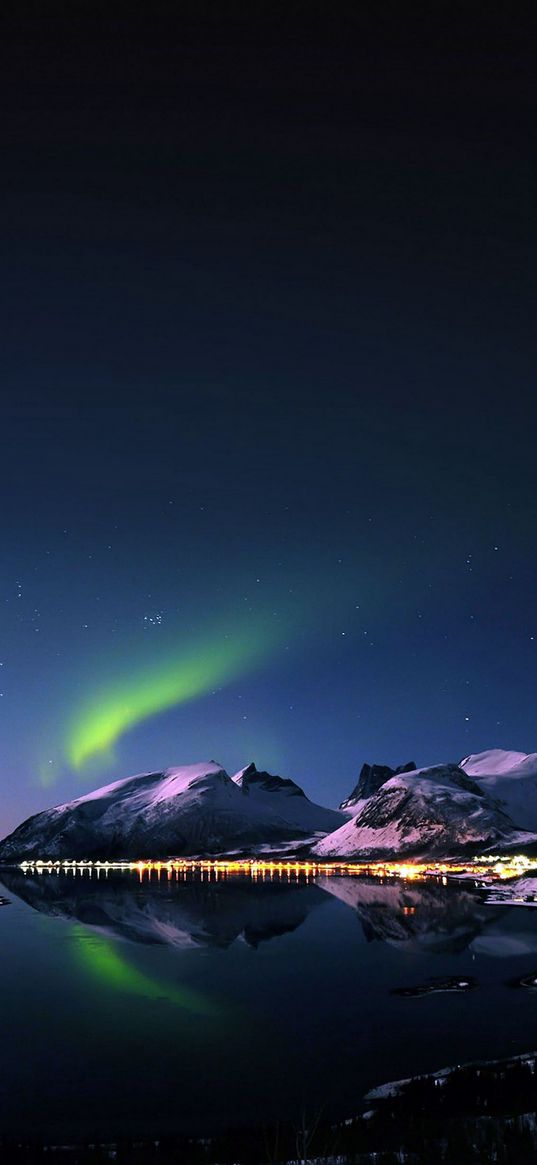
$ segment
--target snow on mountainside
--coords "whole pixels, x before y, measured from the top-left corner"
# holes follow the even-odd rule
[[[503,774],[515,768],[528,758],[528,754],[522,752],[493,749],[476,754],[472,754],[461,761],[459,766],[471,776],[477,777]]]
[[[233,779],[216,763],[208,762],[124,779],[29,818],[0,844],[0,862],[20,861],[26,858],[69,858],[156,857],[244,852],[269,844],[273,847],[296,840],[298,846],[337,827],[346,815],[311,803],[298,786],[249,767]]]
[[[513,820],[517,825],[533,831],[537,831],[537,754],[527,754],[520,752],[495,749],[469,756],[461,762],[461,768],[476,780],[480,787],[491,797],[497,800],[502,808]]]
[[[535,843],[535,835],[519,830],[511,818],[482,788],[483,782],[475,780],[454,763],[412,771],[401,772],[390,777],[362,804],[357,814],[335,831],[314,845],[313,852],[318,858],[359,858],[366,859],[425,855],[432,858],[485,850],[490,847],[502,847]]]

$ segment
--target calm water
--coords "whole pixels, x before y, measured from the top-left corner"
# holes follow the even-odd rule
[[[472,1058],[501,1056],[537,1047],[537,992],[506,987],[507,979],[537,970],[537,910],[487,907],[468,889],[341,878],[254,882],[248,877],[209,880],[193,874],[170,880],[119,874],[100,877],[46,874],[35,876],[3,871],[0,892],[10,903],[0,907],[0,1133],[31,1132],[47,1135],[102,1135],[211,1130],[223,1125],[296,1117],[303,1105],[339,1117],[355,1113],[365,1089],[386,1080]],[[473,975],[479,988],[467,993],[405,998],[391,993],[394,988],[419,985],[432,976]]]

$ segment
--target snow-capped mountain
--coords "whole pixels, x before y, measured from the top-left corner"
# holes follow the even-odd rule
[[[364,859],[425,856],[432,858],[484,851],[490,848],[508,848],[536,843],[537,837],[521,828],[484,787],[485,779],[475,780],[461,767],[454,763],[398,773],[388,777],[373,794],[360,803],[356,815],[313,846],[313,853],[320,858],[359,858]]]
[[[412,761],[398,768],[365,764],[352,794],[335,810],[316,805],[293,781],[258,770],[252,763],[231,777],[213,761],[126,778],[29,818],[0,844],[0,864],[32,859],[162,857],[291,852],[311,846],[311,853],[318,858],[362,860],[409,857],[439,858],[504,849],[537,847],[537,755],[495,749],[466,757],[460,764],[446,764],[417,769]]]
[[[466,757],[461,763],[461,768],[491,797],[498,801],[502,809],[518,824],[531,831],[537,831],[537,753],[527,754],[520,752],[495,749]]]
[[[123,779],[29,818],[0,844],[0,862],[20,861],[24,859],[152,857],[248,852],[260,847],[279,848],[295,842],[297,847],[338,827],[345,817],[340,811],[322,808],[309,800],[297,785],[258,771],[252,765],[232,778],[216,763],[208,762]]]

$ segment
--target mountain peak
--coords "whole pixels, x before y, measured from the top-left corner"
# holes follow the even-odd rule
[[[248,766],[238,771],[232,778],[233,782],[242,790],[245,795],[258,791],[271,793],[284,792],[288,795],[307,798],[302,788],[295,782],[288,778],[283,778],[264,770],[258,770],[255,763],[251,762]]]
[[[415,762],[411,761],[394,769],[386,765],[364,763],[360,772],[358,782],[349,796],[338,807],[342,810],[351,810],[360,802],[375,794],[385,782],[395,775],[416,770]]]
[[[244,780],[249,778],[253,774],[257,773],[257,769],[254,762],[253,761],[233,775],[232,779],[240,788],[242,785]]]

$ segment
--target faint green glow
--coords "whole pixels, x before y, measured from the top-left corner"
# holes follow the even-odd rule
[[[203,1015],[215,1014],[215,1008],[199,993],[177,985],[162,984],[135,968],[120,954],[112,941],[88,932],[81,926],[74,926],[73,931],[76,942],[76,949],[85,968],[96,978],[121,993],[140,996],[150,1000],[165,1000],[194,1014]]]
[[[51,759],[44,762],[38,762],[37,767],[37,774],[41,785],[46,788],[53,785],[57,780],[61,767],[60,762],[56,759]]]
[[[247,671],[267,654],[278,638],[276,629],[271,629],[271,637],[257,628],[246,634],[216,638],[209,645],[205,644],[178,657],[146,668],[104,685],[77,712],[67,733],[66,746],[67,759],[74,768],[79,769],[91,758],[111,756],[114,746],[123,733],[151,716],[208,693],[216,687],[232,681]]]

